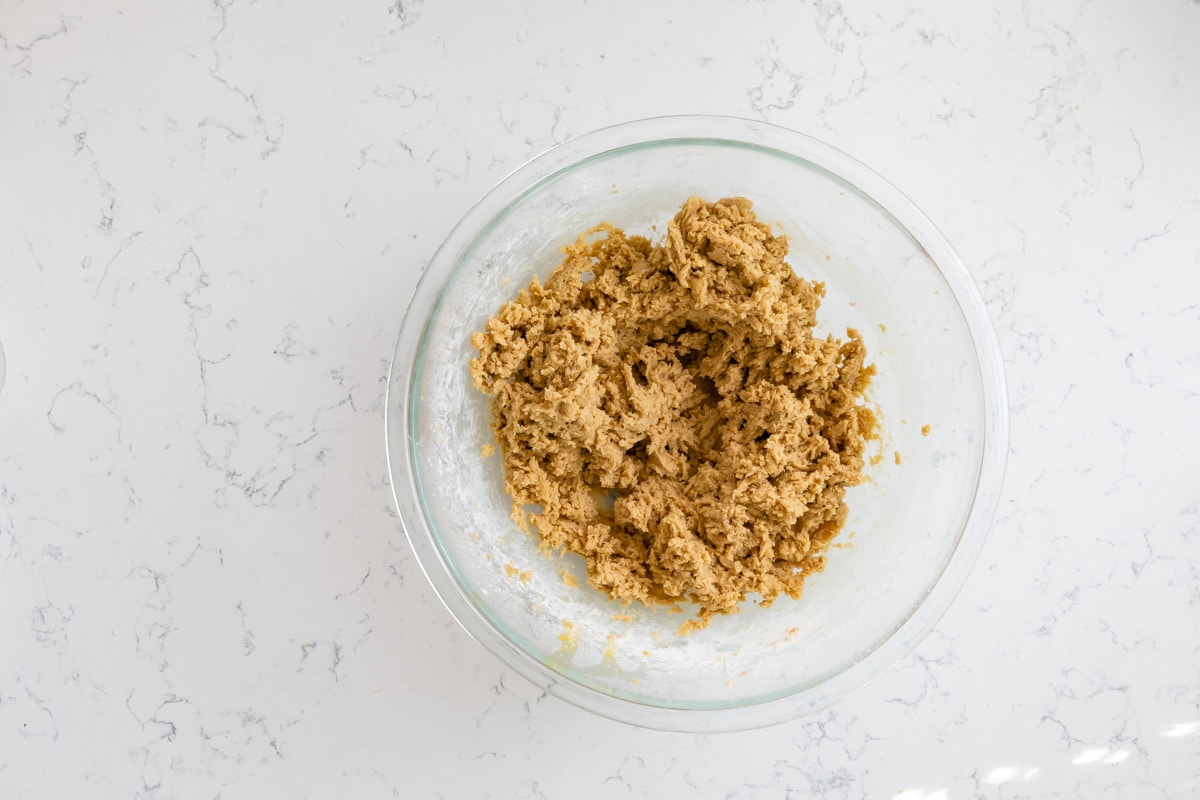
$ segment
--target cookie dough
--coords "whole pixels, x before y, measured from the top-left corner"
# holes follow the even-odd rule
[[[670,605],[685,599],[697,603],[696,626],[707,624],[714,614],[734,612],[749,593],[768,604],[782,593],[798,597],[808,574],[823,569],[827,549],[846,518],[845,489],[863,481],[864,451],[876,422],[862,397],[874,368],[864,365],[866,350],[857,332],[849,328],[845,340],[813,334],[824,286],[798,277],[785,261],[788,240],[757,219],[749,200],[734,197],[711,203],[692,196],[674,217],[661,244],[601,223],[564,248],[565,258],[543,285],[536,278],[470,339],[479,354],[469,363],[474,384],[489,396],[515,521],[535,526],[543,550],[583,555],[590,584],[623,601]]]

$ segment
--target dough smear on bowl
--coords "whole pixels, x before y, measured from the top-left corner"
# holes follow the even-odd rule
[[[694,600],[699,612],[684,628],[705,626],[714,614],[734,612],[747,594],[757,593],[765,606],[782,593],[798,597],[808,574],[824,568],[826,551],[846,518],[845,490],[863,480],[864,451],[876,424],[862,397],[874,368],[864,365],[866,351],[857,331],[848,328],[846,340],[813,335],[824,286],[796,276],[786,262],[787,240],[758,219],[745,197],[710,202],[692,196],[674,217],[661,244],[603,224],[581,234],[543,286],[536,278],[470,339],[479,354],[469,363],[475,386],[491,397],[493,424],[516,522],[532,522],[546,552],[570,551],[585,557],[589,583],[620,600],[656,605]]]

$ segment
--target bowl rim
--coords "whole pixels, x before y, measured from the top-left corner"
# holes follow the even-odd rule
[[[945,613],[968,578],[982,548],[1000,496],[1008,450],[1009,411],[1002,356],[983,298],[960,256],[931,221],[905,194],[864,164],[819,139],[765,122],[729,116],[685,115],[641,119],[601,128],[545,150],[507,175],[474,204],[450,232],[425,267],[405,313],[389,369],[384,406],[385,448],[389,479],[401,523],[420,568],[444,606],[468,634],[507,666],[540,688],[575,705],[619,722],[663,730],[701,732],[749,729],[786,721],[824,708],[865,685],[914,649]],[[493,223],[528,192],[581,162],[630,148],[668,142],[741,145],[804,161],[876,206],[923,251],[948,284],[974,345],[983,397],[983,441],[974,498],[943,571],[912,611],[870,650],[841,672],[790,694],[750,705],[687,708],[643,703],[603,692],[569,678],[524,651],[475,605],[444,558],[422,504],[413,455],[414,384],[421,362],[422,345],[447,281]]]

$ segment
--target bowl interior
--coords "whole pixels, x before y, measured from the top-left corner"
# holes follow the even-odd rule
[[[810,161],[773,148],[714,138],[676,138],[613,148],[560,169],[524,191],[466,240],[432,308],[412,308],[410,314],[428,314],[404,401],[413,485],[434,547],[477,621],[510,642],[511,657],[532,663],[535,672],[646,706],[676,709],[723,709],[761,703],[816,687],[872,653],[907,621],[941,576],[962,534],[976,494],[983,459],[986,398],[975,346],[967,320],[941,270],[923,246],[870,196]],[[824,282],[828,292],[819,314],[819,332],[844,336],[847,326],[860,330],[877,371],[868,399],[880,414],[881,438],[873,445],[869,481],[847,493],[850,517],[822,572],[808,580],[802,599],[779,598],[769,609],[747,600],[739,614],[716,618],[709,627],[682,637],[674,633],[690,614],[620,605],[588,586],[580,558],[547,558],[511,520],[499,457],[481,458],[481,446],[492,441],[487,400],[470,382],[470,335],[535,275],[544,279],[560,260],[559,248],[601,220],[656,239],[685,198],[694,193],[710,199],[739,194],[753,200],[758,216],[789,237],[791,266],[799,275]]]

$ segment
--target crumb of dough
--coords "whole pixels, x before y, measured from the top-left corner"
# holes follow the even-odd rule
[[[504,570],[507,577],[512,578],[519,574],[519,569],[510,563],[506,563],[504,566]]]
[[[617,647],[616,636],[613,634],[608,634],[606,641],[606,645],[602,655],[609,659],[615,659]]]
[[[628,614],[615,614],[610,618],[614,621],[618,621],[630,623],[633,621],[633,617]]]
[[[521,582],[527,584],[531,582],[533,575],[532,571],[523,571],[519,573],[519,578]]]
[[[885,324],[881,323],[879,323],[879,327],[882,333],[883,332],[887,332],[887,328]]]
[[[898,451],[894,451],[894,462],[897,466],[901,465],[902,461],[901,455]]]
[[[922,436],[928,436],[931,431],[931,425],[927,424],[922,426],[921,431]]]
[[[485,459],[491,457],[495,452],[495,447],[491,444],[485,444],[481,446],[481,458]]]
[[[543,285],[536,278],[470,339],[478,354],[469,364],[474,384],[489,397],[514,521],[534,526],[546,553],[575,552],[585,558],[589,584],[623,601],[675,606],[682,601],[696,602],[699,614],[691,629],[705,626],[714,614],[735,612],[748,593],[760,594],[765,607],[781,594],[799,597],[807,575],[824,568],[826,551],[846,518],[845,490],[863,481],[864,448],[875,432],[875,414],[861,402],[872,372],[859,333],[848,328],[845,340],[813,332],[824,285],[798,277],[786,262],[787,240],[758,220],[748,199],[731,197],[711,204],[693,196],[678,211],[660,244],[601,223],[564,248],[564,259]]]
[[[579,583],[578,579],[574,574],[564,571],[561,575],[563,582],[569,587],[578,587]]]

